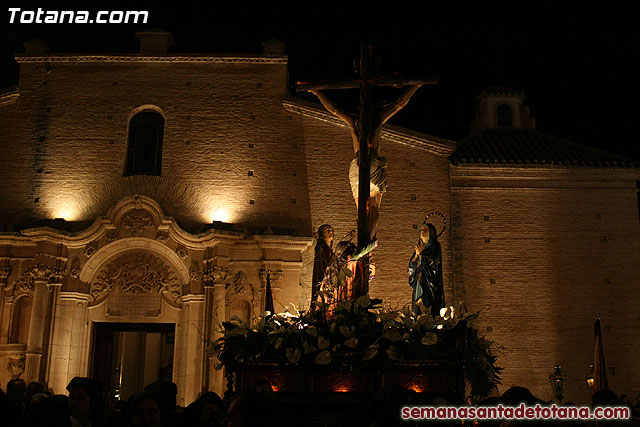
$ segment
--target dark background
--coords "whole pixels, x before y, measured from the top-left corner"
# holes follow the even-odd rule
[[[520,2],[516,8],[478,2],[446,6],[433,2],[410,3],[390,2],[386,6],[365,2],[359,10],[346,3],[311,3],[287,4],[209,1],[204,4],[148,2],[60,4],[41,1],[11,3],[1,12],[2,44],[0,87],[16,84],[19,66],[13,60],[13,53],[24,51],[21,42],[39,36],[55,53],[134,53],[139,51],[135,31],[160,27],[172,32],[176,41],[175,53],[261,53],[261,42],[273,37],[285,42],[290,65],[290,80],[321,80],[351,76],[361,41],[372,42],[377,55],[382,56],[382,71],[387,72],[400,71],[414,75],[438,72],[441,84],[421,88],[407,108],[393,119],[392,123],[458,141],[468,133],[475,97],[491,84],[502,84],[524,91],[539,130],[640,160],[640,145],[636,133],[638,117],[640,31],[636,16],[629,10],[606,8],[563,7],[543,2]],[[9,24],[8,6],[31,10],[138,10],[149,10],[148,24]],[[343,102],[357,106],[354,94],[339,96]]]

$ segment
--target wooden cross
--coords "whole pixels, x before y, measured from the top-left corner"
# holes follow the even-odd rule
[[[367,204],[370,194],[370,155],[369,144],[375,130],[373,126],[373,113],[372,90],[374,86],[380,87],[389,86],[397,87],[408,86],[415,86],[438,83],[438,76],[412,79],[397,73],[390,76],[371,76],[372,46],[362,44],[361,50],[359,78],[336,81],[330,81],[310,83],[297,82],[296,91],[311,91],[343,89],[360,89],[360,96],[359,115],[360,127],[358,136],[359,142],[359,177],[358,200],[358,249],[361,250],[369,244],[370,217],[367,212]],[[365,280],[368,280],[368,268],[365,268]]]

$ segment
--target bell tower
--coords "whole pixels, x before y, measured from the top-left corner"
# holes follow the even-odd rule
[[[535,119],[531,114],[529,107],[524,104],[525,96],[523,92],[514,90],[504,86],[492,86],[481,92],[476,99],[475,108],[475,117],[471,124],[471,131],[486,129],[503,128],[535,130]]]

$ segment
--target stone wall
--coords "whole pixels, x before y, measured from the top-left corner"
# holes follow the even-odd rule
[[[12,166],[0,169],[0,221],[10,223],[18,218],[23,220],[61,217],[73,221],[91,221],[126,195],[143,194],[155,199],[182,225],[209,223],[214,219],[230,222],[251,228],[280,227],[303,233],[309,230],[307,187],[304,158],[297,144],[300,138],[296,122],[280,105],[286,93],[286,58],[188,62],[116,61],[80,61],[72,59],[35,62],[20,60],[20,95],[16,103],[0,109],[0,147],[3,161]],[[161,176],[123,176],[127,144],[128,121],[136,111],[152,107],[165,117]]]
[[[586,404],[590,399],[585,378],[594,356],[594,338],[593,325],[597,312],[601,315],[610,389],[620,393],[634,394],[639,380],[636,354],[640,351],[640,344],[636,338],[640,330],[637,304],[640,298],[640,229],[633,171],[494,168],[473,168],[457,167],[452,169],[452,200],[455,285],[459,296],[466,301],[470,309],[481,313],[479,324],[489,338],[504,346],[498,363],[504,368],[502,392],[513,385],[526,385],[543,400],[553,399],[548,379],[554,365],[560,364],[569,378],[565,386],[565,399]]]

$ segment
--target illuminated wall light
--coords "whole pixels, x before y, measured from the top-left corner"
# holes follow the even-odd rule
[[[51,211],[51,216],[53,219],[60,218],[64,219],[66,221],[73,221],[77,219],[79,210],[75,204],[69,201],[60,201],[58,202],[54,202]]]
[[[223,208],[218,208],[214,210],[213,210],[209,216],[209,220],[212,222],[216,221],[223,222],[231,222],[231,215],[229,211],[227,209]]]

